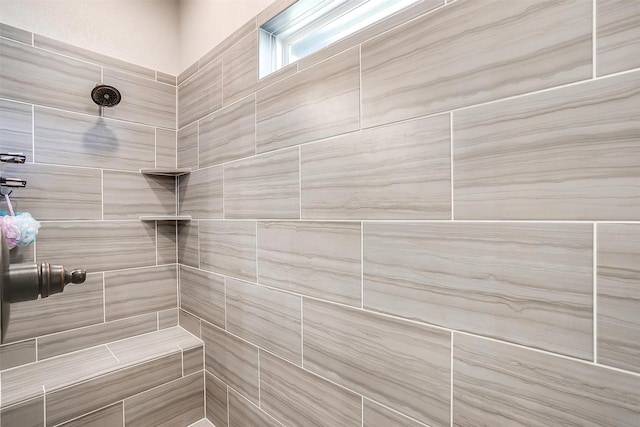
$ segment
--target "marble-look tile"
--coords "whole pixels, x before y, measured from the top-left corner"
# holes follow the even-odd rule
[[[126,398],[181,377],[181,354],[174,354],[122,369],[89,380],[51,393],[47,392],[46,401],[46,422],[49,427]]]
[[[200,221],[199,228],[200,252],[200,265],[202,269],[209,270],[221,274],[251,281],[256,281],[256,221]]]
[[[177,250],[176,243],[177,236],[176,223],[166,221],[168,222],[157,222],[157,231],[156,235],[157,239],[157,265],[170,264],[177,263]]]
[[[241,427],[282,427],[283,425],[239,394],[229,388],[229,424],[231,427],[236,426]],[[226,426],[226,419],[225,424],[221,424],[222,426]]]
[[[123,402],[118,402],[118,403],[96,411],[68,422],[60,425],[60,427],[124,427],[123,412]]]
[[[451,219],[450,120],[449,114],[441,115],[363,131],[301,147],[302,218],[317,219]]]
[[[640,224],[597,224],[597,320],[598,358],[597,362],[633,371],[640,372]]]
[[[158,71],[156,71],[156,81],[164,83],[169,84],[173,86],[177,86],[177,76],[176,76]]]
[[[107,321],[128,317],[140,314],[168,309],[177,306],[177,265],[168,265],[110,272],[105,272],[105,308]]]
[[[225,328],[225,287],[224,278],[215,274],[192,268],[185,266],[180,266],[180,304],[181,308],[192,314],[197,316],[221,328]]]
[[[118,366],[118,361],[108,350],[105,346],[101,346],[68,354],[64,356],[43,361],[1,372],[2,396],[2,407],[41,395],[44,387],[48,392],[64,388],[76,383],[110,372]],[[77,414],[82,415],[89,410]],[[69,369],[70,365],[74,369]]]
[[[2,426],[7,427],[44,427],[44,397],[39,397],[25,401],[9,407],[3,408],[0,413],[0,420],[2,420]]]
[[[90,92],[101,79],[100,67],[95,65],[62,56],[6,39],[0,37],[0,79],[2,83],[0,87],[0,97],[30,103],[96,115],[99,113],[99,107],[91,100]]]
[[[12,40],[24,43],[32,46],[33,33],[8,25],[0,22],[0,37],[8,38]]]
[[[298,69],[298,61],[297,61],[259,79],[256,86],[256,90],[260,90],[265,88],[281,80],[283,80],[297,73]]]
[[[363,427],[427,427],[426,425],[418,422],[382,406],[368,399],[363,399]]]
[[[208,323],[202,322],[202,338],[205,344],[205,367],[209,372],[256,404],[259,400],[259,391],[258,348]]]
[[[187,376],[124,400],[124,419],[127,427],[169,426],[188,426],[204,417],[204,382],[202,373]]]
[[[74,222],[47,222],[39,231],[37,245],[37,262],[44,261],[54,264],[62,264],[69,268],[83,268],[91,272],[149,266],[156,265],[155,236],[155,225],[133,221]]]
[[[31,363],[36,361],[36,341],[33,339],[29,340],[0,345],[0,370],[3,370],[26,364]]]
[[[453,223],[366,223],[364,227],[364,307],[457,330],[462,330],[581,358],[593,359],[593,267],[592,226],[587,224]]]
[[[226,107],[201,120],[199,124],[199,167],[206,167],[254,155],[255,151],[255,94]]]
[[[179,326],[179,317],[178,313],[179,309],[176,307],[170,309],[164,310],[157,312],[158,329],[164,329]]]
[[[157,359],[164,356],[176,354],[181,355],[183,351],[194,348],[202,347],[202,342],[187,331],[180,327],[172,327],[154,332],[129,338],[115,342],[109,343],[107,347],[119,361],[121,365],[131,366]],[[182,374],[182,360],[180,363],[180,371]]]
[[[175,180],[170,178],[158,176],[144,175],[137,172],[110,171],[106,169],[103,173],[103,212],[105,220],[128,219],[137,219],[142,215],[175,215],[176,209]]]
[[[156,168],[175,168],[177,163],[177,135],[175,130],[156,129]]]
[[[204,67],[199,69],[195,75],[183,83],[178,87],[178,127],[181,128],[221,108],[222,104],[222,57],[220,57]]]
[[[362,45],[362,126],[367,127],[449,110],[590,78],[592,73],[592,2],[554,2],[533,4],[529,2],[499,0],[490,2],[457,1],[446,7],[425,15]]]
[[[70,57],[116,69],[150,79],[155,79],[155,71],[135,64],[105,55],[56,40],[38,34],[34,34],[34,46]]]
[[[247,22],[243,24],[230,35],[199,59],[198,66],[202,68],[213,61],[218,60],[220,55],[244,38],[250,33],[256,29],[255,18],[251,18]]]
[[[197,317],[190,314],[181,309],[179,312],[179,323],[180,327],[184,329],[200,339],[201,337],[201,320]]]
[[[630,0],[597,0],[596,5],[596,64],[598,76],[640,67],[640,2]]]
[[[178,224],[178,262],[189,266],[199,268],[199,221],[192,221],[184,223],[184,222]]]
[[[258,280],[260,284],[340,303],[361,306],[361,223],[333,222],[279,222],[259,222],[257,242],[258,254]]]
[[[135,170],[154,167],[154,129],[146,126],[98,117],[94,117],[45,108],[35,107],[35,157],[38,162],[66,165],[125,170]]]
[[[27,157],[27,162],[33,162],[32,135],[32,106],[30,105],[0,99],[0,146],[2,151],[22,153]]]
[[[93,169],[26,163],[18,164],[3,165],[2,170],[4,176],[20,177],[28,182],[27,187],[14,192],[11,198],[13,206],[16,211],[29,211],[37,220],[102,220],[102,191],[101,170]]]
[[[260,153],[353,131],[359,129],[360,73],[359,48],[353,48],[270,86],[258,92],[256,105],[257,151]]]
[[[129,318],[80,328],[44,336],[38,337],[37,352],[38,350],[38,359],[42,360],[63,354],[106,343],[150,332],[157,331],[156,313],[149,313],[144,315]]]
[[[177,84],[179,85],[194,75],[198,70],[199,66],[198,61],[196,61],[188,67],[177,76]]]
[[[228,408],[227,385],[209,373],[205,371],[206,405],[206,417],[212,421],[216,427],[228,427]]]
[[[189,167],[194,169],[198,169],[198,123],[195,122],[179,130],[177,134],[177,167],[181,168],[185,167]]]
[[[223,99],[224,105],[228,105],[254,92],[258,77],[258,40],[257,31],[254,30],[240,41],[228,49],[223,54]]]
[[[357,427],[361,426],[361,397],[300,368],[261,350],[260,355],[260,371],[261,405],[262,409],[287,425],[312,426],[324,426],[328,427],[337,426],[345,427],[350,426]]]
[[[183,375],[185,376],[190,375],[194,373],[203,371],[204,367],[204,352],[203,347],[198,347],[190,349],[183,351]]]
[[[279,356],[300,365],[302,357],[301,318],[302,301],[301,297],[261,286],[228,278],[226,278],[226,330],[231,333]]]
[[[430,425],[448,425],[450,418],[451,337],[449,332],[430,327],[318,301],[304,299],[303,304],[303,363],[305,368],[360,394]]]
[[[192,424],[188,427],[216,427],[215,425],[210,422],[207,418],[204,418]]]
[[[25,247],[16,247],[10,251],[10,263],[35,262],[35,245],[29,245]]]
[[[122,100],[116,107],[103,109],[103,116],[170,129],[176,129],[176,88],[171,86],[129,74],[105,68],[103,72],[103,83],[117,88],[122,96]]]
[[[179,211],[180,215],[190,215],[196,219],[221,219],[223,216],[223,166],[216,166],[191,172],[190,174],[179,177]]]
[[[453,113],[453,160],[454,210],[456,219],[615,220],[637,220],[640,215],[640,120],[640,71],[630,73],[477,107]]]
[[[259,156],[224,165],[224,200],[225,218],[241,218],[286,219],[299,218],[300,204],[299,161],[299,153],[297,148],[265,154]]]
[[[502,426],[525,425],[535,427],[555,425],[623,426],[634,427],[640,417],[640,377],[627,374],[591,364],[587,364],[502,343],[455,333],[453,340],[453,426]]]
[[[65,287],[64,293],[55,294],[43,299],[15,303],[11,303],[11,318],[5,338],[5,342],[11,342],[100,323],[104,321],[103,300],[103,283],[102,274],[88,274],[85,283],[80,285],[69,285]]]

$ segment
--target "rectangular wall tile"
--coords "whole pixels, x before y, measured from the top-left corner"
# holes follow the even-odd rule
[[[134,170],[154,167],[154,129],[146,126],[107,119],[36,107],[35,112],[35,158],[40,162],[66,165],[125,170]]]
[[[178,263],[198,268],[200,267],[199,260],[199,221],[192,221],[186,222],[182,222],[177,225],[178,229]]]
[[[124,414],[126,427],[169,426],[187,426],[201,419],[204,415],[204,383],[202,373],[185,377],[124,400]]]
[[[144,313],[168,309],[177,306],[177,270],[175,265],[164,266],[109,272],[105,273],[105,299],[106,321],[114,320]]]
[[[231,426],[262,427],[282,427],[283,425],[256,406],[231,389],[229,389],[229,420]]]
[[[100,170],[83,168],[26,163],[20,164],[3,166],[3,176],[18,177],[27,181],[27,188],[14,191],[11,200],[16,211],[28,211],[38,220],[102,220],[102,183]]]
[[[21,341],[16,343],[0,345],[0,370],[3,370],[26,364],[31,363],[36,361],[36,341],[32,339],[32,340]]]
[[[363,399],[363,418],[364,416],[363,427],[425,427],[425,425],[382,406],[368,399]]]
[[[597,0],[596,5],[596,63],[598,76],[640,67],[640,59],[638,54],[640,50],[640,5],[637,1],[621,0]]]
[[[128,397],[178,378],[181,376],[181,354],[174,354],[113,372],[51,393],[47,393],[46,404],[46,414],[47,426],[51,426],[100,408]]]
[[[354,391],[430,425],[448,425],[450,417],[450,369],[451,363],[450,332],[344,307],[305,299],[303,309],[304,367]]]
[[[183,375],[185,376],[190,375],[197,372],[202,372],[204,368],[204,351],[202,347],[198,347],[190,349],[183,351]]]
[[[503,0],[488,2],[460,1],[426,15],[370,41],[362,45],[362,126],[366,127],[449,110],[590,78],[592,74],[592,4],[588,2],[557,2],[532,4],[528,2]]]
[[[597,308],[598,324],[597,328],[598,362],[633,371],[640,372],[640,224],[597,224],[597,231],[597,294]]]
[[[177,76],[177,85],[181,84],[185,81],[191,77],[198,71],[199,65],[199,61],[196,61],[189,66]]]
[[[104,219],[137,219],[142,215],[174,215],[176,210],[175,180],[171,178],[145,175],[135,172],[125,172],[104,170],[103,175],[103,182],[104,194],[103,198],[104,208]]]
[[[11,342],[94,324],[102,323],[104,318],[103,303],[103,285],[102,274],[88,274],[85,283],[80,285],[69,285],[65,287],[64,293],[51,295],[45,299],[21,302],[11,304],[11,318],[5,338],[5,342]]]
[[[181,309],[179,312],[179,323],[180,327],[184,329],[200,339],[201,337],[201,331],[200,327],[201,321],[199,318],[188,313]]]
[[[164,73],[159,71],[156,71],[156,79],[157,81],[175,86],[177,85],[177,77],[171,74]]]
[[[198,168],[198,123],[196,122],[179,130],[177,134],[177,167],[182,168],[188,167],[194,169]]]
[[[427,223],[368,224],[364,224],[364,307],[453,329],[463,330],[586,359],[593,358],[593,323],[592,226],[587,224],[452,223],[445,224]]]
[[[258,405],[259,393],[258,348],[237,338],[218,328],[207,323],[202,323],[202,338],[205,344],[205,367],[209,372],[253,402]]]
[[[314,297],[350,305],[361,306],[361,223],[337,222],[258,222],[258,281],[262,284]]]
[[[202,68],[192,77],[183,83],[178,87],[178,123],[180,128],[193,122],[221,108],[222,104],[222,57],[219,58]]]
[[[33,35],[32,33],[0,22],[0,37],[9,38],[9,39],[30,45],[32,44]]]
[[[164,310],[157,312],[158,329],[163,329],[175,327],[179,325],[178,314],[179,309],[176,307],[170,309]]]
[[[71,330],[44,336],[38,337],[38,359],[41,360],[78,350],[150,332],[157,331],[157,325],[156,312],[126,319],[104,323]]]
[[[109,349],[121,364],[128,365],[139,364],[153,360],[165,355],[174,354],[181,354],[188,349],[202,347],[202,342],[197,338],[180,327],[173,327],[142,335],[106,344]],[[179,367],[182,373],[182,360]]]
[[[0,99],[0,147],[2,151],[23,153],[27,158],[27,162],[33,162],[32,137],[32,106],[27,104],[23,104]]]
[[[156,168],[172,168],[176,167],[177,145],[177,135],[175,130],[156,129]]]
[[[454,333],[453,390],[453,424],[457,426],[496,425],[525,425],[537,427],[553,425],[601,425],[634,426],[640,418],[640,378],[602,367],[582,363],[485,339]]]
[[[451,219],[450,117],[446,114],[439,116],[402,123],[337,137],[331,140],[303,146],[301,153],[302,218],[337,219]]]
[[[228,427],[228,408],[227,385],[206,371],[205,375],[206,399],[206,418],[212,421],[216,427]]]
[[[286,425],[315,426],[339,426],[343,427],[352,426],[361,426],[361,397],[302,369],[265,352],[261,350],[260,360],[261,408]]]
[[[257,93],[257,152],[261,153],[352,131],[359,129],[360,75],[359,48],[353,48],[262,90]]]
[[[181,308],[192,314],[197,316],[221,328],[225,328],[225,287],[224,278],[215,274],[180,265],[180,302]]]
[[[230,48],[244,38],[250,33],[256,29],[255,18],[252,18],[240,26],[232,33],[216,46],[204,55],[198,60],[198,64],[199,68],[202,68],[211,62],[218,59],[219,56],[225,51]]]
[[[454,113],[454,164],[453,169],[454,191],[454,209],[456,219],[614,220],[634,220],[640,218],[640,123],[640,71],[486,105]]]
[[[176,88],[171,86],[140,77],[105,68],[103,74],[103,83],[117,88],[122,95],[122,101],[115,108],[103,108],[104,116],[143,124],[171,129],[176,129]]]
[[[270,289],[257,285],[226,278],[226,329],[231,333],[292,362],[301,365],[302,340],[301,335],[301,297]]]
[[[223,215],[223,170],[222,166],[217,166],[198,170],[179,178],[179,209],[180,215],[190,215],[194,218],[203,219],[221,219]]]
[[[2,425],[6,427],[44,427],[44,397],[39,397],[25,401],[9,407],[3,408],[0,414],[0,418],[2,421]]]
[[[0,37],[0,61],[3,65],[0,69],[0,97],[30,103],[96,115],[99,113],[99,107],[91,100],[90,92],[101,79],[100,67],[80,61],[38,49]]]
[[[279,218],[284,219],[299,218],[300,195],[299,186],[299,156],[298,149],[292,149],[270,153],[224,165],[224,200],[225,218]]]
[[[169,264],[173,264],[177,262],[176,224],[173,222],[157,222],[157,265]]]
[[[221,274],[251,281],[256,281],[256,221],[200,221],[199,228],[200,252],[200,265],[202,269],[209,270]]]
[[[118,403],[107,407],[60,425],[60,427],[124,427],[123,412],[123,402],[118,402]]]
[[[254,155],[255,151],[255,94],[226,107],[201,120],[199,124],[199,157],[200,167],[206,167]]]
[[[47,223],[39,230],[38,239],[38,261],[44,261],[54,264],[62,264],[70,268],[84,268],[89,272],[95,272],[155,265],[156,261],[155,246],[155,226],[137,221],[106,221],[102,222],[69,222]]]
[[[253,31],[223,53],[223,101],[226,106],[254,92],[258,77],[258,40],[257,31]]]

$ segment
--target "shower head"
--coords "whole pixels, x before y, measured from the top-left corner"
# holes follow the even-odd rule
[[[119,91],[115,88],[108,85],[104,85],[100,84],[93,88],[91,92],[91,96],[93,101],[98,105],[102,107],[112,107],[117,105],[121,100],[121,95]]]

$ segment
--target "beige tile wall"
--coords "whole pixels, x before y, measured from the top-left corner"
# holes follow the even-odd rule
[[[640,277],[640,72],[637,58],[640,11],[635,0],[515,1],[493,0],[422,1],[401,13],[256,82],[256,28],[293,2],[278,0],[184,73],[180,80],[178,162],[202,169],[180,183],[180,208],[197,214],[199,220],[179,227],[178,254],[181,265],[181,325],[205,340],[207,417],[218,426],[423,426],[601,425],[634,426],[640,418]],[[208,101],[196,107],[195,86],[208,92]]]
[[[36,244],[26,250],[12,251],[12,259],[56,263],[87,269],[88,279],[83,285],[69,285],[64,292],[46,299],[12,304],[7,344],[0,346],[3,370],[175,325],[178,321],[177,254],[176,226],[171,223],[141,223],[137,217],[143,214],[175,214],[177,210],[176,180],[140,175],[139,168],[176,167],[176,77],[167,75],[11,27],[2,24],[0,35],[0,149],[26,153],[28,163],[23,165],[2,165],[2,174],[24,178],[29,182],[25,189],[14,189],[12,199],[17,210],[30,212],[43,223]],[[114,85],[122,92],[123,100],[117,107],[104,110],[104,118],[90,98],[91,89],[100,82]]]

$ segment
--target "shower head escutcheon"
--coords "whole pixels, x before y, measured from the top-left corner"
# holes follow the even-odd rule
[[[121,94],[115,87],[107,85],[99,84],[91,90],[91,95],[92,99],[95,103],[101,107],[112,107],[117,105],[121,100]]]

